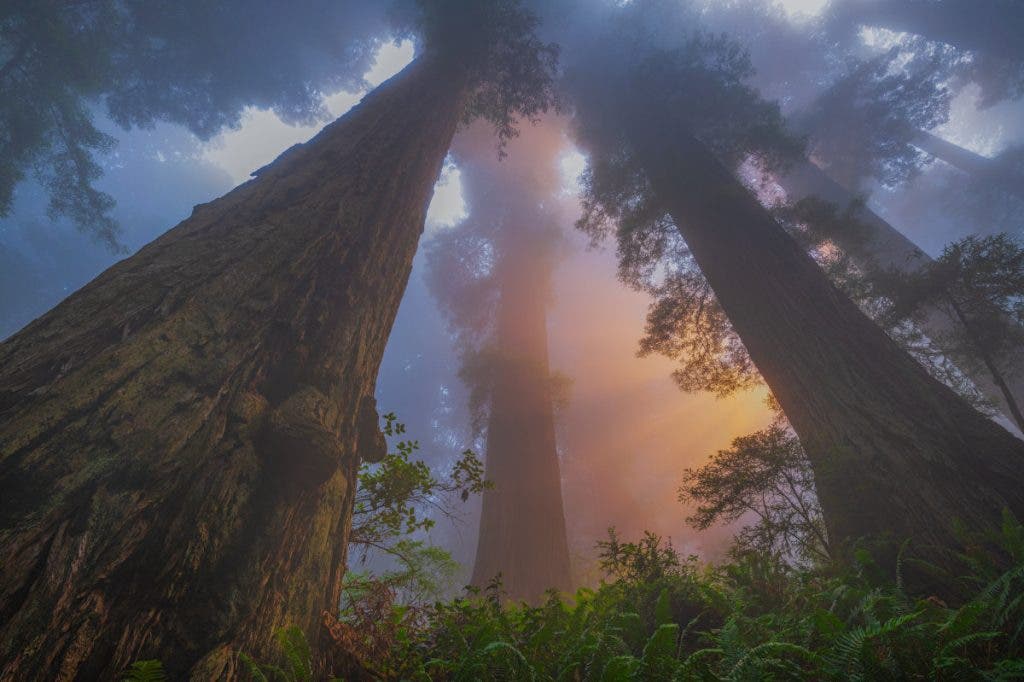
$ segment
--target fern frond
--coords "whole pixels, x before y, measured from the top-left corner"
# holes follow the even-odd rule
[[[157,660],[142,660],[131,663],[122,682],[166,682],[167,677],[161,661]]]

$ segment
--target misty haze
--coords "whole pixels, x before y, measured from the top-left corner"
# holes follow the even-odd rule
[[[0,0],[0,682],[214,680],[1024,680],[1024,0]]]

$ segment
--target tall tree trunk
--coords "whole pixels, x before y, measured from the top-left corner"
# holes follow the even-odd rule
[[[881,27],[898,32],[906,32],[951,45],[959,49],[987,53],[1011,61],[1024,61],[1024,42],[1020,38],[1020,27],[1024,18],[1024,3],[1016,0],[848,0],[837,7],[841,15],[863,24]]]
[[[303,146],[297,144],[251,180],[218,200],[196,207],[192,216],[129,259],[121,261],[0,347],[0,556],[0,680],[116,679],[130,660],[160,658],[174,679],[234,679],[240,672],[235,650],[271,658],[274,629],[296,623],[316,643],[321,611],[337,609],[358,460],[383,454],[373,396],[379,363],[408,277],[430,197],[459,118],[464,88],[442,63],[421,58]]]
[[[973,530],[997,524],[1004,506],[1024,519],[1024,443],[979,413],[930,375],[830,283],[820,268],[702,143],[692,138],[666,144],[651,125],[635,130],[637,147],[654,191],[660,196],[763,377],[779,401],[809,454],[830,538],[840,543],[863,536],[890,535],[893,539],[912,538],[925,544],[953,545],[952,520],[958,518]]]
[[[855,217],[866,230],[855,232],[838,232],[832,236],[837,245],[861,263],[870,263],[882,269],[913,273],[932,263],[932,259],[893,226],[864,205]],[[814,196],[843,208],[850,205],[856,197],[810,161],[801,161],[780,177],[778,181],[792,201]],[[1004,387],[1011,397],[1007,398],[1003,388],[993,375],[981,369],[966,368],[965,373],[982,393],[1005,415],[1012,416],[1015,411],[1013,403],[1020,404],[1024,401],[1024,349],[1020,349],[1008,359],[1002,373],[1006,377]],[[960,329],[961,323],[939,306],[931,305],[926,309],[921,331],[933,339],[940,339]]]
[[[478,541],[472,584],[483,587],[500,574],[503,589],[511,598],[537,601],[547,589],[568,590],[572,587],[555,431],[547,343],[546,312],[546,285],[551,273],[542,271],[549,259],[532,255],[525,231],[516,231],[517,246],[509,238],[502,260],[502,285],[495,340],[499,357],[495,373],[486,444],[486,478],[496,486],[484,492]]]
[[[921,150],[970,175],[986,180],[1006,192],[1024,201],[1024,178],[1008,175],[996,159],[988,158],[943,139],[929,132],[921,130],[915,137],[913,144]]]

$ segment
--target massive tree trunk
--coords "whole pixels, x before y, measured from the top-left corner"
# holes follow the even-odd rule
[[[863,24],[882,27],[897,32],[908,32],[964,50],[988,53],[1010,61],[1024,61],[1024,42],[1020,38],[1020,28],[1024,19],[1024,4],[1017,0],[850,0],[836,7],[841,15]]]
[[[381,356],[405,287],[427,207],[464,101],[462,81],[441,63],[421,58],[303,146],[295,146],[251,180],[218,200],[195,208],[192,216],[129,259],[121,261],[0,347],[0,556],[0,680],[115,679],[134,658],[160,658],[174,679],[234,679],[239,671],[236,650],[271,658],[274,629],[296,623],[316,642],[321,611],[337,609],[359,456],[378,457],[384,448],[372,395]]]
[[[864,536],[888,536],[950,546],[955,541],[951,526],[956,517],[975,530],[997,524],[1004,506],[1024,518],[1024,443],[979,413],[930,375],[830,283],[818,266],[703,144],[692,138],[666,144],[654,125],[635,131],[637,147],[653,189],[669,209],[682,235],[758,368],[782,406],[809,455],[830,538],[840,543]]]
[[[547,259],[531,253],[530,242],[522,230],[506,241],[500,266],[502,284],[496,329],[497,364],[495,368],[486,445],[486,478],[496,486],[484,492],[478,542],[472,584],[483,587],[500,574],[503,590],[512,598],[536,602],[547,589],[570,590],[571,581],[558,456],[556,446],[547,343],[546,306]]]
[[[882,269],[913,273],[932,263],[932,259],[899,231],[864,205],[857,213],[856,218],[864,229],[859,231],[839,232],[831,236],[839,247],[863,264],[868,263]],[[796,201],[808,197],[815,197],[845,209],[856,197],[810,161],[801,161],[780,177],[779,182],[790,200]],[[1012,416],[1015,411],[1012,406],[1024,404],[1024,349],[1019,349],[1001,370],[1007,378],[1002,386],[992,374],[982,369],[964,368],[965,373],[982,393],[1005,415]],[[940,339],[959,330],[962,324],[940,307],[932,305],[926,308],[921,330],[932,339]]]
[[[914,138],[913,144],[923,151],[968,174],[989,182],[1004,191],[1024,201],[1024,178],[1014,177],[1001,167],[998,160],[986,157],[952,143],[922,129]]]

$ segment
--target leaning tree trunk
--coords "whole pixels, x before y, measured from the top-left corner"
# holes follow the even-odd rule
[[[862,264],[869,264],[882,269],[913,273],[932,263],[932,259],[899,231],[867,207],[862,205],[855,217],[863,229],[852,231],[837,231],[831,237],[840,248]],[[1012,416],[1016,410],[1012,406],[1024,404],[1024,349],[1018,349],[1003,360],[1008,366],[1001,368],[1007,379],[1003,382],[979,366],[961,368],[979,390],[1006,416]],[[788,198],[794,201],[809,197],[815,197],[844,208],[850,205],[856,197],[810,161],[805,160],[798,163],[778,179]],[[938,340],[958,331],[963,324],[938,305],[930,305],[924,311],[921,329],[930,338]]]
[[[511,598],[537,601],[547,589],[569,590],[571,586],[570,563],[567,543],[548,360],[545,292],[550,273],[538,271],[548,259],[534,256],[524,233],[516,232],[517,245],[509,245],[502,259],[502,287],[496,328],[497,364],[495,371],[486,444],[486,478],[494,483],[494,488],[484,492],[478,542],[472,584],[483,587],[500,574],[502,588]]]
[[[220,199],[196,208],[191,217],[135,255],[111,268],[0,347],[0,556],[0,680],[115,679],[134,658],[160,658],[174,679],[233,679],[239,674],[238,651],[269,659],[275,628],[298,624],[315,643],[322,611],[337,609],[358,462],[383,452],[373,395],[378,366],[409,274],[428,203],[460,114],[462,87],[440,63],[420,59],[306,144],[294,147],[248,182]]]
[[[830,539],[841,543],[865,536],[886,536],[948,546],[955,542],[951,526],[955,517],[974,530],[997,524],[1004,506],[1024,519],[1024,443],[976,411],[930,375],[830,283],[819,267],[705,146],[692,137],[667,145],[650,125],[635,135],[652,187],[670,211],[681,234],[768,385],[778,399],[810,457]]]
[[[1017,0],[848,0],[836,6],[840,17],[867,25],[881,27],[897,32],[908,32],[964,50],[985,53],[1010,61],[1024,61],[1024,42],[1020,38],[1020,27],[1024,17],[1024,4]]]
[[[988,182],[1003,191],[1013,195],[1019,199],[1024,200],[1024,177],[1014,177],[1001,167],[998,160],[986,157],[943,139],[929,132],[923,130],[918,132],[913,141],[914,146],[956,168],[967,174]]]

